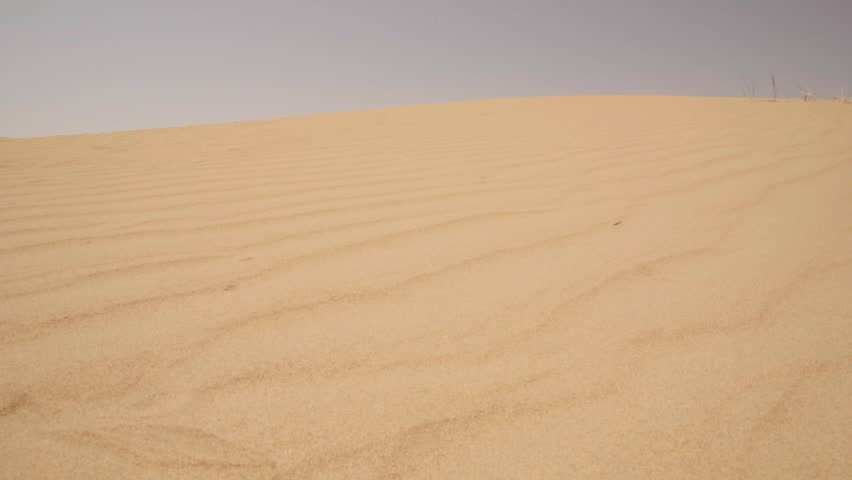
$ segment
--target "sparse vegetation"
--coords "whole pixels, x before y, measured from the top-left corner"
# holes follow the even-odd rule
[[[774,74],[771,74],[771,82],[772,100],[775,101],[777,100],[777,92],[775,76]]]
[[[813,101],[817,98],[815,93],[811,90],[800,85],[799,84],[800,93],[800,97],[803,101],[807,102],[808,101]]]
[[[749,99],[753,99],[755,95],[755,87],[753,82],[751,83],[746,82],[744,85],[742,90],[743,96]]]

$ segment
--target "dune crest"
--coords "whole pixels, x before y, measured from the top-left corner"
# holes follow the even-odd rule
[[[852,107],[833,102],[758,102],[736,99],[655,97],[555,97],[467,102],[217,125],[2,141],[0,152],[0,478],[235,478],[281,479],[426,478],[851,478],[852,462]]]

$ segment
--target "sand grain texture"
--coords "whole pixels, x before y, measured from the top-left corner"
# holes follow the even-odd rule
[[[223,125],[1,141],[0,158],[0,479],[82,478],[251,479],[742,478],[852,478],[852,150],[852,107],[835,103],[755,102],[732,99],[641,97],[575,97],[466,102]]]

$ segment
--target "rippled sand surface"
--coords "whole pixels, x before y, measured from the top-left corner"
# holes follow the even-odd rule
[[[197,127],[0,141],[0,479],[523,479],[852,478],[852,106],[826,102],[764,102],[733,99],[641,97],[573,97],[469,102]]]

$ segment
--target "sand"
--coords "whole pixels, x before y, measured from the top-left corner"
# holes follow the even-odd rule
[[[465,102],[219,125],[0,141],[0,479],[285,479],[852,478],[852,107],[838,103],[659,97],[567,97]]]

